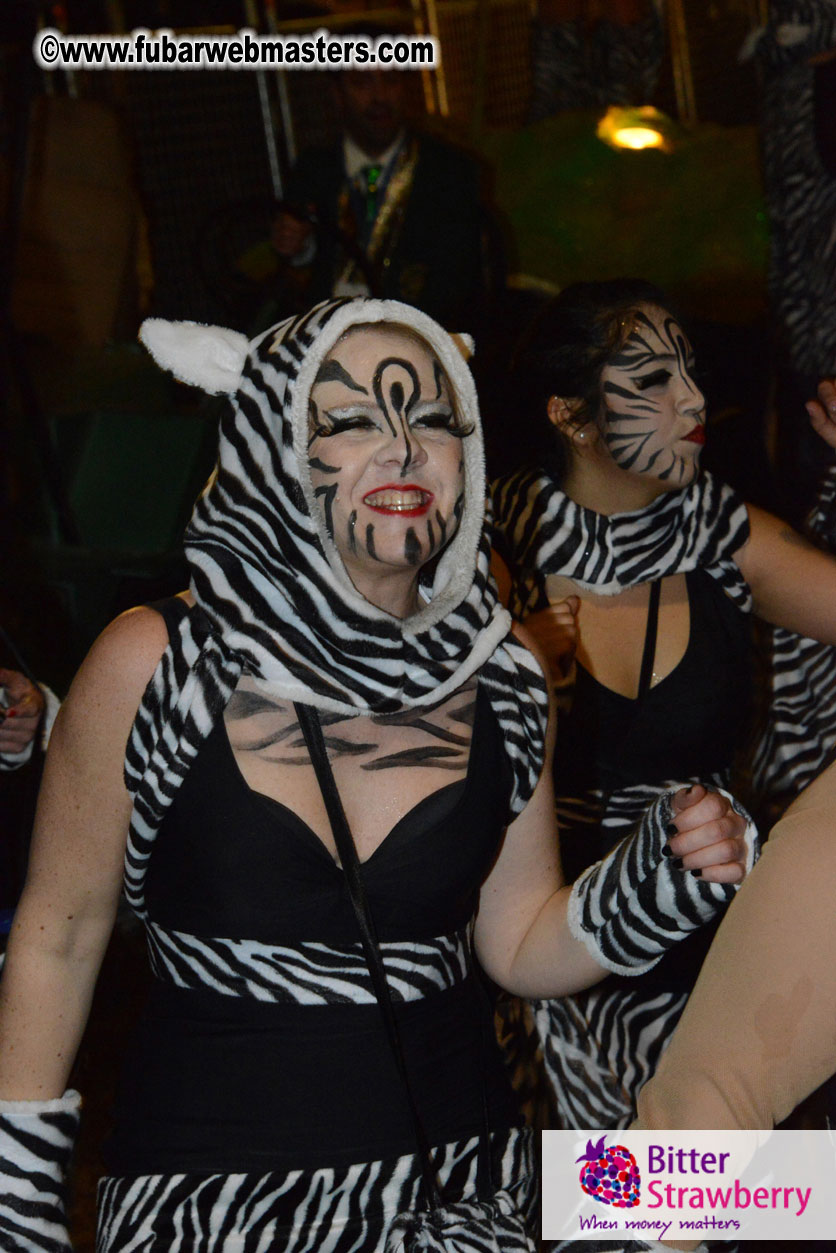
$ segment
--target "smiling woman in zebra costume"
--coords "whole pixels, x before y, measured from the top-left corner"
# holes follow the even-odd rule
[[[745,872],[744,820],[723,796],[701,790],[663,797],[634,836],[572,890],[562,885],[554,828],[547,685],[539,661],[511,632],[490,576],[482,445],[473,382],[455,340],[424,315],[400,303],[331,301],[248,342],[232,332],[190,324],[146,323],[141,336],[158,361],[184,380],[230,397],[221,422],[218,464],[186,531],[191,592],[119,618],[94,645],[71,690],[53,737],[26,888],[18,910],[0,991],[0,1245],[7,1250],[64,1250],[61,1171],[78,1117],[78,1095],[64,1092],[122,885],[146,929],[155,985],[125,1071],[99,1204],[98,1253],[381,1250],[398,1212],[421,1210],[421,1174],[405,1091],[388,1046],[341,864],[301,728],[307,707],[317,710],[358,856],[402,1038],[410,1084],[446,1202],[474,1196],[481,1129],[487,1115],[495,1187],[532,1220],[537,1196],[530,1134],[522,1129],[468,954],[471,945],[490,978],[519,995],[556,995],[590,984],[610,969],[641,971],[724,903]],[[707,869],[687,888],[660,851],[669,837]]]
[[[566,713],[560,715],[554,769],[562,855],[567,877],[574,878],[622,838],[657,793],[688,782],[728,787],[735,758],[746,740],[751,645],[747,620],[750,610],[775,625],[772,719],[748,771],[784,803],[820,769],[836,738],[836,563],[778,520],[750,506],[699,467],[705,432],[704,399],[694,379],[691,347],[662,292],[636,279],[569,287],[546,309],[517,354],[517,379],[529,426],[540,438],[538,467],[507,476],[493,486],[498,548],[510,571],[509,604],[549,655]],[[639,982],[614,977],[586,993],[507,1009],[521,1083],[534,1083],[539,1062],[533,1053],[539,1039],[548,1078],[552,1125],[584,1128],[625,1126],[685,1004],[710,939],[710,929],[675,950]],[[833,478],[825,486],[817,518],[819,529],[834,528]],[[687,855],[678,862],[684,874],[699,872]],[[818,430],[835,442],[820,414]]]

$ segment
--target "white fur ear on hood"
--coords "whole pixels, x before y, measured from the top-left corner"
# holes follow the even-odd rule
[[[458,333],[451,333],[450,336],[464,360],[467,361],[475,354],[475,342],[473,336],[467,333],[460,332]]]
[[[158,364],[186,384],[198,387],[212,395],[236,392],[250,343],[243,334],[230,329],[185,321],[168,321],[156,318],[145,319],[140,328],[139,338]]]

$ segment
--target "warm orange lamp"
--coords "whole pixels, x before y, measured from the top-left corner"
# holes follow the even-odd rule
[[[598,138],[612,147],[637,151],[652,148],[667,152],[672,151],[674,126],[670,119],[663,113],[651,106],[611,106],[598,124],[596,132]]]

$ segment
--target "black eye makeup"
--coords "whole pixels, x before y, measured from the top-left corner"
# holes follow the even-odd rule
[[[327,435],[337,435],[345,432],[374,430],[379,429],[379,424],[375,422],[367,415],[359,415],[348,417],[331,419],[329,414],[325,414],[328,424],[323,431]]]
[[[442,404],[413,412],[410,421],[410,426],[414,429],[432,431],[442,431],[459,439],[464,438],[471,434],[475,428],[473,424],[464,425],[460,422],[458,414],[447,404]]]
[[[375,420],[373,413],[367,407],[353,407],[327,411],[318,419],[311,432],[311,439],[318,437],[325,438],[350,432],[365,432],[380,429],[380,422]]]
[[[312,426],[310,439],[325,438],[351,432],[364,432],[383,429],[383,418],[377,418],[367,407],[348,410],[342,409],[324,412]],[[408,426],[414,430],[437,431],[447,433],[457,438],[464,438],[472,433],[474,425],[462,426],[455,411],[445,405],[412,413]]]
[[[645,391],[652,388],[665,386],[672,377],[671,371],[665,368],[660,368],[636,379],[636,386],[638,390]]]
[[[412,420],[410,424],[413,428],[444,431],[453,434],[458,434],[456,415],[450,410],[445,408],[431,411],[417,415]]]

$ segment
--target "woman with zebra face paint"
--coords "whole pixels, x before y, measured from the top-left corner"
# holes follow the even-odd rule
[[[649,306],[634,311],[625,341],[600,373],[603,405],[601,433],[607,453],[616,467],[643,481],[648,504],[657,492],[652,483],[675,489],[689,486],[698,476],[700,451],[705,442],[705,401],[693,378],[693,352],[676,318],[662,309]]]
[[[78,1094],[63,1094],[122,887],[147,932],[154,987],[125,1071],[99,1204],[98,1253],[141,1248],[147,1253],[382,1250],[398,1213],[422,1211],[421,1170],[406,1095],[390,1051],[325,807],[302,729],[302,704],[318,711],[333,772],[354,840],[400,1027],[409,1080],[447,1202],[472,1199],[486,1105],[495,1185],[532,1220],[538,1192],[531,1137],[522,1127],[468,955],[471,946],[489,977],[518,995],[557,995],[594,982],[610,968],[644,970],[683,933],[668,926],[675,879],[661,850],[675,816],[683,844],[708,876],[692,893],[693,917],[715,912],[742,876],[744,820],[720,794],[665,795],[637,833],[572,890],[563,885],[555,841],[548,689],[541,664],[516,638],[490,578],[483,454],[473,382],[455,341],[426,316],[397,302],[331,301],[248,342],[233,332],[191,324],[145,323],[141,336],[158,361],[185,381],[229,396],[221,421],[218,464],[186,530],[191,592],[121,617],[100,637],[78,674],[53,735],[26,886],[16,917],[0,992],[0,1245],[5,1250],[66,1251],[61,1175],[78,1117]]]
[[[322,365],[311,392],[309,456],[314,493],[322,508],[325,526],[355,586],[373,603],[404,616],[418,608],[419,570],[444,549],[456,531],[463,510],[464,470],[461,441],[474,431],[459,420],[449,382],[424,343],[405,328],[380,329],[372,336],[361,326],[344,335]]]
[[[567,711],[560,718],[554,770],[562,856],[567,876],[576,877],[627,832],[659,791],[683,784],[729,786],[735,756],[746,744],[752,647],[746,615],[751,610],[774,625],[773,716],[745,768],[746,790],[784,806],[821,768],[836,738],[836,562],[774,518],[749,505],[698,467],[705,436],[704,399],[693,377],[691,345],[661,291],[636,279],[570,286],[546,309],[519,349],[516,375],[538,467],[501,478],[493,487],[498,549],[505,562],[510,606],[549,654]],[[628,1124],[638,1091],[652,1072],[680,1014],[710,940],[709,931],[668,955],[643,981],[614,980],[570,998],[507,1009],[520,1085],[536,1086],[541,1069],[532,1056],[539,1042],[546,1069],[552,1126],[614,1127]],[[820,532],[836,530],[836,479],[830,476],[816,520]],[[684,882],[699,873],[687,854],[677,861]]]

